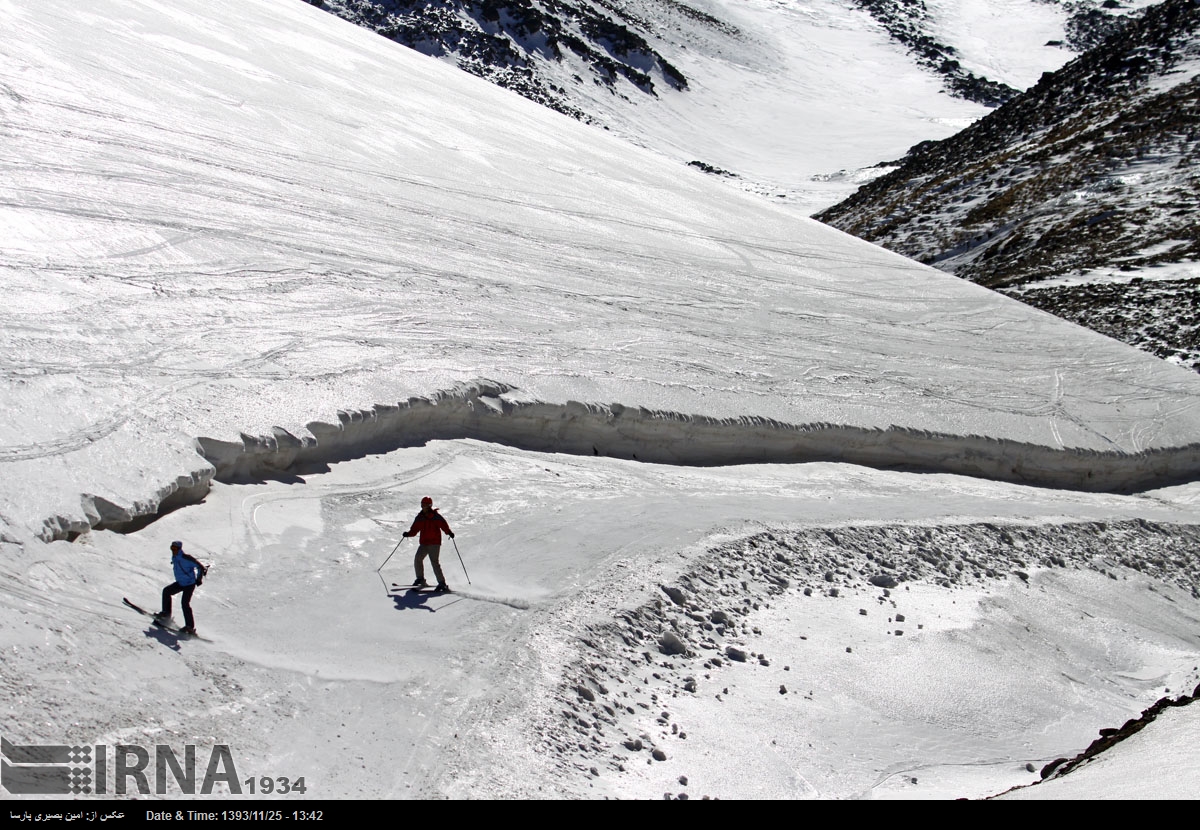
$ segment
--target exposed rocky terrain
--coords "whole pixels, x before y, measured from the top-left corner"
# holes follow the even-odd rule
[[[1174,697],[1164,696],[1142,712],[1138,718],[1128,720],[1120,727],[1104,727],[1099,730],[1099,737],[1082,752],[1070,759],[1061,758],[1051,762],[1041,769],[1040,776],[1043,780],[1068,774],[1078,767],[1153,723],[1162,712],[1170,707],[1190,705],[1200,698],[1200,685],[1190,694],[1182,694]]]
[[[687,89],[687,79],[646,39],[654,25],[617,3],[603,1],[596,4],[564,0],[446,0],[435,2],[409,0],[308,0],[313,4],[426,55],[451,58],[460,68],[565,114],[587,121],[591,116],[573,101],[573,95],[547,65],[569,66],[567,83],[598,84],[616,90],[621,79],[629,83],[621,86],[654,96],[660,85],[679,90]],[[718,27],[733,28],[676,0],[655,0],[661,9]]]
[[[1200,278],[1155,280],[1133,277],[1125,281],[1043,286],[1036,283],[1004,292],[1031,305],[1184,366],[1200,371]]]
[[[844,526],[790,531],[770,531],[714,547],[683,574],[663,585],[643,604],[585,624],[568,635],[576,658],[564,670],[553,708],[533,728],[541,734],[541,749],[582,793],[603,777],[633,774],[639,765],[672,770],[663,780],[666,799],[704,798],[709,794],[687,790],[687,775],[677,778],[668,760],[678,753],[692,726],[680,713],[685,698],[703,697],[730,701],[730,717],[738,717],[737,687],[755,673],[770,673],[766,682],[779,684],[779,718],[788,718],[793,699],[812,702],[812,653],[769,653],[763,642],[777,641],[765,622],[767,609],[778,602],[797,612],[808,602],[832,601],[846,606],[841,635],[816,625],[802,613],[796,619],[801,649],[845,650],[847,660],[870,645],[857,638],[848,620],[857,616],[879,621],[873,635],[880,640],[928,635],[927,626],[940,627],[931,612],[907,592],[920,586],[936,586],[947,593],[982,591],[1008,582],[1031,587],[1038,571],[1089,571],[1119,582],[1139,577],[1152,592],[1157,585],[1178,587],[1182,596],[1200,600],[1200,562],[1195,553],[1200,527],[1127,521],[1054,525],[990,524]],[[1118,730],[1107,730],[1080,758],[1112,745]],[[1067,768],[1060,758],[1041,777]],[[1123,734],[1141,727],[1126,723]]]
[[[923,0],[912,2],[899,2],[895,0],[854,0],[855,4],[865,10],[882,25],[891,37],[908,48],[919,64],[943,77],[948,92],[990,106],[997,106],[1020,92],[1005,84],[983,78],[963,68],[957,58],[957,50],[936,40],[929,32],[928,10]],[[1110,17],[1103,12],[1096,13],[1106,21]]]
[[[578,94],[580,86],[603,85],[618,94],[659,94],[661,90],[687,91],[689,81],[667,56],[691,39],[684,33],[698,27],[735,45],[743,34],[718,3],[693,3],[682,0],[436,0],[306,0],[345,19],[426,54],[451,60],[462,69],[559,111],[588,122],[594,115]],[[850,0],[866,12],[924,68],[942,78],[948,94],[995,107],[1020,91],[962,67],[956,47],[937,38],[924,0]],[[1080,52],[1120,26],[1124,18],[1119,4],[1112,0],[1046,0],[1068,10],[1065,39],[1055,44]]]
[[[1036,292],[1038,280],[1110,269],[1128,272],[1200,259],[1200,73],[1200,6],[1192,0],[1169,0],[1127,24],[1095,48],[954,137],[915,147],[897,169],[859,189],[851,198],[817,215],[817,219],[910,257],[981,284],[1003,290],[1026,285],[1020,299],[1159,354],[1196,367],[1192,283],[1128,282],[1121,287],[1080,285]]]

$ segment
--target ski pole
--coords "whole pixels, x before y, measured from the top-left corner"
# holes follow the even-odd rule
[[[403,535],[393,550],[385,560],[383,564],[381,564],[377,570],[377,573],[382,570],[382,569],[392,557],[402,543],[404,537]]]
[[[452,542],[453,542],[461,564],[464,570],[464,574],[468,580],[468,584],[472,584],[468,574],[464,563],[460,553],[457,546],[456,540],[452,536]]]

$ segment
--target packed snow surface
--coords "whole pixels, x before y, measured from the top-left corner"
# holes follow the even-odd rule
[[[230,745],[240,777],[306,777],[306,798],[846,798],[978,798],[1037,781],[1042,766],[1085,749],[1100,728],[1120,726],[1162,695],[1189,693],[1200,683],[1197,538],[1192,487],[1134,496],[1071,493],[956,476],[885,472],[845,464],[751,465],[700,469],[515,450],[475,441],[436,441],[281,481],[215,486],[204,504],[175,511],[136,534],[88,533],[76,541],[4,547],[0,630],[5,634],[3,730],[27,743],[198,745],[202,759],[214,744]],[[122,595],[152,609],[170,576],[167,546],[175,538],[211,569],[192,602],[203,641],[180,640],[122,606]],[[456,595],[409,594],[415,544],[401,537],[428,493],[457,535],[443,545],[441,564]],[[1184,754],[1163,754],[1140,794],[1180,797],[1195,792]]]
[[[6,297],[0,312],[0,617],[4,734],[26,743],[231,745],[244,775],[307,777],[307,798],[500,797],[939,797],[995,794],[1164,694],[1196,685],[1195,485],[1149,489],[1195,476],[1200,379],[1191,373],[838,233],[289,0],[0,3],[11,32],[0,51],[0,268]],[[194,599],[202,641],[178,640],[121,606],[122,595],[151,608],[168,577],[167,546],[174,538],[214,569]],[[414,543],[401,541],[422,495],[433,495],[457,534],[440,559],[457,596],[408,595]]]

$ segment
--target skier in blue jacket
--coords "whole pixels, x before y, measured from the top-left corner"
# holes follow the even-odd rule
[[[182,593],[181,602],[185,620],[185,626],[181,632],[191,635],[197,634],[190,602],[192,595],[196,587],[201,585],[208,569],[196,559],[184,552],[182,542],[174,540],[171,544],[171,561],[176,581],[162,589],[162,611],[155,616],[160,620],[170,619],[172,612],[172,596]]]

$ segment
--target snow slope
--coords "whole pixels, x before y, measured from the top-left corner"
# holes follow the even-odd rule
[[[1114,8],[1097,0],[1008,0],[992,3],[958,0],[911,3],[898,0],[603,0],[421,0],[320,0],[316,5],[386,37],[606,129],[680,163],[701,165],[731,185],[769,195],[807,215],[841,201],[921,142],[949,137],[988,112],[988,107],[1035,83],[1042,73],[1057,70],[1096,38],[1087,32],[1073,33],[1082,20],[1093,30],[1149,4],[1139,0]]]
[[[669,15],[650,2],[647,15],[663,15],[661,51],[689,78],[687,92],[666,90],[655,96],[601,94],[601,88],[568,86],[573,102],[619,135],[682,163],[699,161],[737,176],[725,182],[770,196],[806,215],[836,202],[880,172],[874,165],[898,159],[919,141],[950,136],[989,111],[984,106],[943,94],[941,79],[915,66],[905,50],[863,11],[838,2],[799,3],[752,0],[748,2],[701,4],[701,8],[732,28],[734,34],[697,25],[691,18]]]
[[[702,443],[741,442],[746,426],[783,425],[781,460],[831,458],[995,474],[1021,481],[1063,483],[1038,448],[1114,453],[1101,460],[1079,453],[1067,479],[1100,489],[1161,484],[1195,470],[1197,380],[1171,366],[721,186],[308,8],[251,3],[238,19],[213,14],[211,5],[76,8],[53,3],[11,10],[23,33],[7,56],[6,304],[3,334],[7,412],[0,513],[14,530],[58,538],[97,525],[124,526],[168,500],[194,500],[214,471],[193,453],[193,438],[213,439],[218,462],[251,436],[250,452],[312,440],[311,422],[324,422],[350,441],[336,414],[403,404],[488,377],[482,397],[551,404],[560,439],[575,438],[581,421],[566,403],[624,407],[630,421],[663,411],[627,450],[673,435],[684,442],[697,418],[720,428]],[[601,409],[595,421],[619,434],[626,422]]]
[[[694,797],[897,796],[889,771],[938,767],[930,797],[990,794],[1028,779],[1025,765],[1083,747],[1094,730],[1196,680],[1195,485],[1148,489],[1195,477],[1198,378],[1178,368],[845,236],[388,43],[298,2],[0,3],[12,26],[0,52],[2,270],[0,528],[1,733],[22,743],[230,745],[245,776],[306,776],[306,798],[501,797]],[[167,578],[166,547],[176,538],[214,569],[194,601],[204,642],[181,642],[119,605],[122,595],[151,607]],[[412,546],[399,538],[424,494],[433,494],[458,534],[442,560],[459,595],[413,597],[390,587],[411,580]],[[874,687],[909,680],[916,665],[938,694],[905,687],[870,704],[895,735],[920,735],[910,748],[877,738],[861,763],[849,735]],[[747,729],[733,742],[724,705],[745,690]],[[995,726],[984,736],[955,716],[961,695]],[[761,779],[723,775],[731,756],[764,765]],[[820,541],[861,525],[877,526],[856,547]],[[924,627],[896,637],[889,602]],[[868,581],[879,566],[896,575],[892,597]],[[680,606],[661,588],[706,583]],[[768,659],[711,661],[730,647]],[[914,530],[940,551],[937,577]]]
[[[175,511],[137,534],[88,533],[73,543],[5,547],[0,625],[5,640],[3,734],[31,743],[196,745],[202,759],[216,743],[230,746],[240,777],[305,777],[307,792],[269,800],[411,798],[887,798],[983,797],[1038,780],[1036,769],[1084,749],[1101,727],[1121,725],[1160,696],[1197,686],[1196,530],[1185,492],[1162,492],[1136,497],[1045,490],[960,477],[881,472],[839,464],[757,465],[696,469],[514,450],[472,441],[450,441],[370,457],[282,481],[216,486],[203,505]],[[120,595],[151,606],[168,577],[167,543],[175,537],[212,569],[193,601],[203,642],[177,640],[120,605]],[[400,539],[424,494],[431,494],[457,534],[441,558],[450,583],[465,595],[409,595],[390,586],[411,581],[413,542]],[[1142,795],[1182,798],[1195,791],[1195,776],[1157,776]],[[683,654],[663,648],[670,632],[685,645]],[[869,583],[881,574],[899,580],[891,590]],[[1180,763],[1186,755],[1160,755],[1163,767]]]
[[[692,16],[671,14],[671,2],[633,0],[621,6],[655,23],[651,41],[688,79],[688,91],[663,90],[657,96],[603,94],[595,84],[574,86],[564,72],[555,81],[572,94],[569,101],[624,137],[684,162],[699,160],[740,177],[732,183],[772,196],[810,215],[851,195],[862,184],[881,174],[919,142],[949,138],[989,112],[989,108],[947,92],[946,76],[921,63],[919,51],[907,48],[881,21],[890,18],[979,78],[1021,90],[1034,85],[1043,73],[1058,70],[1078,53],[1064,43],[1070,15],[1102,4],[1045,2],[1038,0],[931,0],[921,3],[852,3],[839,0],[706,0],[693,7],[732,27],[736,37],[696,25]],[[1108,13],[1129,14],[1150,4],[1137,0]],[[872,4],[882,12],[878,20],[867,12]]]

